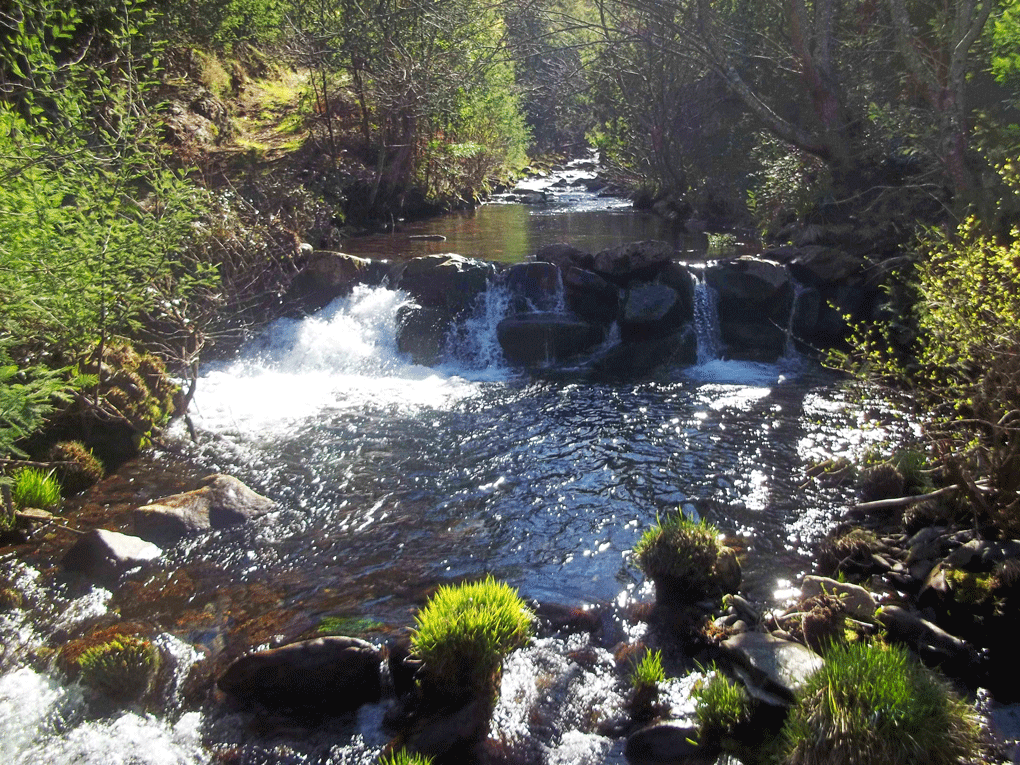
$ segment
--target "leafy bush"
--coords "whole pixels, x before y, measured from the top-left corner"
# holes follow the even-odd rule
[[[749,720],[751,711],[751,701],[742,685],[734,682],[713,667],[713,671],[707,682],[702,682],[694,688],[695,704],[695,711],[702,740],[716,739],[730,736],[739,725]]]
[[[81,441],[63,441],[56,444],[49,452],[48,459],[55,464],[54,470],[65,495],[73,495],[81,492],[101,481],[105,474],[104,466]]]
[[[61,500],[60,485],[52,473],[30,467],[21,469],[15,474],[12,496],[15,505],[20,509],[29,508],[50,509],[59,505]]]
[[[938,765],[967,761],[976,754],[977,730],[974,714],[965,703],[956,698],[944,682],[910,658],[904,648],[853,643],[843,646],[834,646],[827,656],[825,665],[809,679],[783,730],[788,765],[805,765],[841,763],[882,763],[886,765],[904,765],[921,762]]]
[[[695,522],[680,512],[663,521],[658,518],[656,524],[644,533],[634,549],[634,558],[639,568],[656,583],[657,599],[662,600],[667,593],[662,588],[693,600],[717,593],[719,589],[714,576],[714,569],[721,550],[718,529],[703,520]]]
[[[112,698],[125,700],[136,699],[146,694],[152,687],[159,668],[160,658],[158,650],[152,642],[136,635],[115,635],[103,642],[87,647],[72,660],[73,667],[82,683],[104,693]]]
[[[496,581],[490,576],[478,582],[440,587],[416,617],[416,626],[412,640],[412,653],[424,662],[423,671],[428,690],[454,696],[487,692],[495,687],[503,658],[511,651],[524,645],[530,637],[533,617],[516,591],[507,584]]]

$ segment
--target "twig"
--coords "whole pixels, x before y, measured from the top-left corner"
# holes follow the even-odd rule
[[[855,504],[854,510],[863,511],[897,509],[911,506],[915,504],[947,495],[966,489],[964,485],[954,484],[926,494],[872,501]],[[987,479],[974,483],[975,488],[979,491],[987,493],[993,489]]]

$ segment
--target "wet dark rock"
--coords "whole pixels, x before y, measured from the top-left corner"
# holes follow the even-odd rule
[[[684,320],[684,302],[678,292],[670,287],[660,284],[644,284],[630,287],[624,294],[619,316],[622,339],[626,342],[647,340],[671,335],[679,331]]]
[[[984,540],[972,540],[953,550],[944,560],[942,565],[971,572],[982,573],[990,572],[999,564],[1009,559],[1020,558],[1020,540],[1012,540],[1004,542],[996,542]]]
[[[840,249],[821,245],[807,245],[802,247],[786,247],[770,249],[763,257],[786,264],[794,279],[805,286],[816,287],[845,281],[862,273],[866,262],[858,256],[850,254]]]
[[[619,309],[620,291],[618,287],[591,271],[570,265],[563,273],[565,300],[569,309],[581,317],[592,322],[607,324],[615,320]]]
[[[285,300],[308,312],[320,309],[339,297],[348,295],[357,284],[371,284],[381,277],[380,268],[374,261],[338,252],[318,251],[312,253],[302,271],[294,278],[286,295]]]
[[[85,534],[71,547],[62,560],[62,565],[69,571],[85,574],[105,583],[115,582],[124,572],[154,560],[162,554],[162,550],[156,545],[137,537],[102,529],[93,529]]]
[[[255,492],[236,478],[222,474],[214,474],[205,478],[198,489],[162,498],[135,510],[133,516],[136,533],[144,539],[160,544],[174,544],[185,535],[196,532],[225,528],[265,514],[275,507],[275,502]]]
[[[593,255],[567,243],[554,243],[542,247],[532,256],[532,260],[552,263],[560,268],[564,272],[573,267],[588,269],[592,267],[594,259]]]
[[[549,262],[529,262],[511,265],[505,273],[506,286],[511,296],[511,308],[518,313],[555,311],[560,297],[561,280],[559,267]]]
[[[626,742],[625,755],[630,765],[663,765],[673,763],[684,763],[688,765],[711,765],[716,762],[722,750],[716,745],[698,743],[698,731],[696,727],[667,722],[649,726],[633,733]]]
[[[742,572],[736,552],[732,549],[724,546],[720,550],[714,565],[713,575],[720,591],[724,593],[735,593],[739,590],[742,579]],[[754,610],[749,609],[752,615]]]
[[[927,661],[940,664],[947,662],[958,668],[966,667],[974,661],[974,650],[963,640],[947,632],[935,624],[901,607],[891,605],[883,607],[878,617],[891,639],[904,644],[913,649]]]
[[[409,304],[399,307],[397,314],[397,347],[401,353],[409,355],[416,365],[433,366],[442,360],[446,345],[446,337],[450,327],[451,318],[444,310]]]
[[[497,325],[497,337],[505,356],[511,364],[534,367],[555,363],[592,348],[603,340],[602,327],[591,324],[569,314],[551,313],[529,313],[505,319]]]
[[[765,633],[747,632],[732,637],[723,642],[722,647],[735,664],[735,670],[744,682],[750,695],[772,705],[792,704],[809,677],[824,665],[822,657],[803,645],[778,638]]]
[[[592,270],[613,283],[624,286],[635,280],[650,281],[655,278],[665,265],[671,262],[676,255],[675,249],[666,242],[654,240],[633,242],[599,252],[595,256]]]
[[[219,679],[217,685],[224,692],[244,702],[257,702],[267,707],[281,709],[314,709],[323,713],[353,710],[364,704],[379,702],[382,689],[380,670],[384,655],[380,649],[366,641],[351,637],[333,636],[295,643],[246,655],[233,662]]]
[[[683,321],[692,321],[694,317],[695,280],[689,269],[680,263],[670,262],[663,267],[656,278],[657,283],[665,285],[675,290],[683,303],[682,312]]]
[[[397,267],[393,274],[394,287],[404,290],[422,306],[442,310],[452,319],[468,315],[475,305],[477,298],[486,291],[489,281],[495,276],[496,270],[494,264],[450,253],[425,256],[413,259]]]
[[[434,710],[427,714],[416,716],[401,737],[409,749],[429,756],[451,762],[463,761],[468,762],[474,761],[473,753],[485,738],[488,732],[492,710],[492,700],[485,698],[478,698],[454,710]]]
[[[721,332],[728,356],[766,361],[773,361],[784,353],[786,342],[786,333],[793,304],[794,288],[786,269],[778,263],[747,257],[741,258],[706,269],[706,280],[716,290]]]
[[[671,364],[695,364],[697,359],[697,340],[696,333],[690,325],[685,325],[680,331],[668,336],[639,342],[622,343],[614,346],[603,353],[591,363],[591,370],[595,376],[613,378],[630,376],[647,373],[660,366]]]

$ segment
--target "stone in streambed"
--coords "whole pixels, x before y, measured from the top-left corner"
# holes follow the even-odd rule
[[[333,636],[295,643],[246,655],[233,662],[219,679],[217,685],[222,691],[242,701],[260,703],[270,708],[289,709],[314,707],[317,711],[336,712],[353,710],[366,703],[379,702],[382,690],[380,671],[384,655],[379,648],[363,640],[349,637]]]
[[[162,555],[162,550],[155,545],[137,537],[102,529],[93,529],[81,537],[64,556],[62,563],[65,569],[90,576],[107,583],[115,582],[124,572],[155,559]]]
[[[497,324],[497,337],[505,356],[511,364],[532,367],[558,362],[589,349],[601,342],[603,338],[602,328],[579,319],[573,315],[547,312],[523,314],[506,319]]]
[[[721,752],[719,746],[709,746],[698,742],[699,733],[697,727],[685,726],[671,722],[649,725],[628,737],[625,750],[626,760],[632,765],[662,765],[666,763],[684,763],[688,765],[711,765],[716,762]]]
[[[195,490],[162,498],[148,505],[136,509],[133,514],[136,533],[144,539],[159,544],[173,544],[189,533],[225,528],[265,514],[275,507],[275,502],[255,492],[236,478],[222,474],[214,474],[203,479],[201,486]]]
[[[824,666],[824,659],[805,646],[763,633],[746,632],[732,637],[723,642],[722,647],[734,662],[736,671],[744,682],[750,695],[772,705],[789,705],[795,702],[796,696],[811,675]]]
[[[823,593],[836,596],[845,608],[848,614],[859,619],[873,619],[878,606],[871,593],[861,586],[837,581],[829,578],[808,575],[804,577],[801,586],[802,596],[806,599]]]

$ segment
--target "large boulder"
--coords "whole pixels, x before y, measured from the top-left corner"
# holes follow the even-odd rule
[[[410,356],[414,363],[425,366],[434,366],[442,360],[446,347],[446,337],[450,327],[451,319],[445,311],[435,308],[429,308],[413,304],[405,304],[398,309],[396,337],[397,345],[399,351]]]
[[[675,364],[692,365],[697,362],[697,337],[693,327],[689,323],[673,334],[642,341],[620,343],[606,350],[593,360],[590,366],[592,372],[596,377],[617,378],[645,374],[661,366]]]
[[[105,583],[115,582],[126,571],[140,566],[159,557],[163,552],[158,546],[137,537],[102,529],[93,529],[82,536],[63,557],[62,564],[65,569],[90,576]]]
[[[563,297],[560,270],[556,265],[548,262],[528,262],[515,264],[509,267],[505,273],[505,284],[511,296],[511,307],[514,312],[519,313],[556,311]]]
[[[721,333],[729,356],[769,361],[783,354],[786,342],[786,330],[789,324],[795,289],[786,269],[778,263],[750,257],[743,257],[706,269],[706,280],[716,291]]]
[[[470,314],[479,296],[487,290],[489,282],[494,278],[496,271],[494,264],[448,253],[425,256],[413,259],[395,269],[393,276],[394,286],[405,291],[421,306],[443,310],[451,319],[460,318]]]
[[[136,533],[144,539],[160,544],[173,544],[189,533],[225,528],[265,514],[275,507],[275,502],[255,492],[236,478],[222,474],[214,474],[204,478],[199,489],[159,499],[134,511],[133,517]]]
[[[594,259],[593,255],[567,243],[554,243],[542,247],[532,256],[532,260],[552,263],[564,271],[572,267],[587,269],[592,267]]]
[[[551,313],[545,312],[519,315],[505,319],[497,325],[497,337],[506,358],[511,364],[534,367],[561,361],[596,346],[603,340],[603,328],[584,321],[570,314]]]
[[[595,255],[592,270],[608,280],[621,286],[625,286],[635,280],[651,281],[661,271],[663,267],[674,259],[676,252],[673,246],[665,242],[654,240],[627,243],[617,247],[601,251]]]
[[[599,323],[608,324],[617,318],[620,300],[620,289],[613,284],[592,271],[573,266],[564,269],[563,280],[566,304],[570,310],[586,320]]]
[[[686,322],[694,319],[695,287],[695,278],[689,269],[681,263],[673,262],[665,265],[658,275],[656,281],[670,287],[676,291],[683,302],[683,318]]]
[[[646,340],[673,335],[679,331],[685,319],[685,302],[677,291],[670,287],[662,284],[639,284],[632,287],[625,292],[620,311],[619,320],[622,338],[625,342]]]
[[[763,633],[745,632],[729,638],[723,642],[722,647],[732,660],[736,671],[752,696],[767,703],[781,706],[794,704],[798,693],[812,674],[824,666],[824,660],[812,650],[800,644]]]
[[[311,312],[320,309],[339,297],[348,295],[356,285],[363,283],[381,283],[387,264],[339,252],[317,251],[311,255],[303,269],[292,281],[285,300],[306,311]]]
[[[381,650],[366,641],[350,637],[334,636],[299,642],[246,655],[233,662],[216,683],[222,691],[245,702],[257,702],[272,708],[313,708],[324,713],[353,710],[366,703],[379,702],[382,689],[380,670],[384,655]]]

